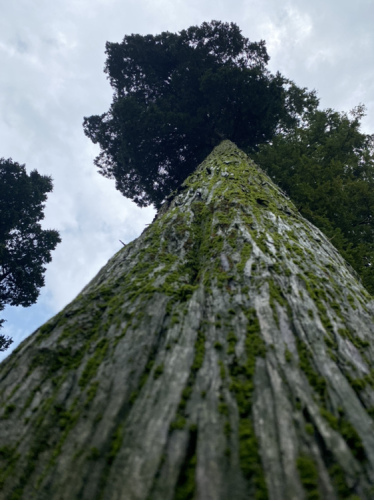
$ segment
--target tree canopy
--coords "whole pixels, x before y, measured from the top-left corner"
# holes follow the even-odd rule
[[[36,302],[40,289],[44,284],[45,264],[51,261],[51,252],[61,240],[59,234],[56,230],[48,230],[42,229],[40,222],[44,217],[44,209],[47,193],[51,192],[53,187],[51,178],[40,174],[35,170],[28,175],[24,166],[10,159],[1,158],[0,163],[0,312],[5,305],[28,306]],[[0,351],[9,347],[10,339],[0,334]],[[4,320],[0,320],[0,325]]]
[[[257,163],[269,173],[278,185],[288,193],[303,215],[319,227],[360,275],[369,292],[374,293],[374,216],[374,137],[360,131],[361,118],[364,114],[364,106],[358,106],[350,115],[329,109],[323,111],[317,110],[310,114],[301,126],[295,128],[287,134],[277,134],[269,144],[260,146],[259,152],[254,158]]]
[[[123,195],[132,199],[141,207],[153,203],[158,208],[169,193],[178,187],[212,149],[224,138],[230,139],[247,152],[272,138],[277,129],[285,130],[298,124],[305,112],[316,108],[318,101],[314,93],[300,88],[279,74],[273,75],[265,68],[269,60],[264,41],[251,42],[243,36],[236,24],[213,21],[175,33],[164,32],[157,36],[126,35],[122,43],[106,43],[107,59],[105,69],[114,91],[112,103],[108,112],[84,118],[84,133],[95,143],[100,144],[101,152],[95,160],[101,174],[116,180],[116,187]]]

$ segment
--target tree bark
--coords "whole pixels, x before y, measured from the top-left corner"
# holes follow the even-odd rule
[[[0,499],[79,500],[231,500],[374,499],[374,306],[371,298],[326,236],[299,215],[291,202],[249,158],[229,141],[222,142],[185,182],[182,190],[163,207],[156,219],[139,238],[120,250],[72,303],[28,338],[0,366],[1,423],[0,428]]]

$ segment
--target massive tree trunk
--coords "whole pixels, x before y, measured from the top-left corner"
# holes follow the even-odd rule
[[[80,500],[230,500],[374,499],[374,307],[369,295],[325,236],[299,215],[287,197],[234,145],[226,140],[202,163],[139,238],[117,253],[71,304],[27,339],[0,367],[0,384],[2,408],[0,434],[1,499]]]

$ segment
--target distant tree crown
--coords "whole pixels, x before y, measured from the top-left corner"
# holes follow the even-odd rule
[[[222,139],[230,139],[243,149],[249,151],[272,138],[277,130],[295,126],[305,113],[315,109],[318,103],[315,93],[300,88],[279,74],[273,75],[265,68],[269,60],[264,41],[252,42],[245,38],[236,24],[213,21],[175,33],[164,32],[159,35],[126,35],[122,43],[106,43],[107,59],[105,69],[114,91],[113,101],[108,112],[84,118],[84,133],[95,143],[100,145],[101,151],[95,162],[101,174],[116,180],[116,187],[123,195],[132,199],[141,207],[152,203],[158,208],[168,194],[179,186],[183,181]]]
[[[43,230],[39,222],[44,218],[44,203],[47,198],[47,193],[52,191],[52,182],[50,177],[41,175],[35,170],[28,175],[24,166],[10,159],[1,158],[0,163],[0,312],[6,304],[18,306],[28,306],[36,302],[40,289],[44,284],[45,264],[51,261],[51,252],[61,240],[58,232],[54,230]],[[0,351],[6,349],[10,343],[10,339],[0,335]],[[4,320],[0,320],[0,325]]]

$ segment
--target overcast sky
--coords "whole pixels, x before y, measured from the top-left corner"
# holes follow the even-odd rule
[[[277,70],[300,86],[317,90],[323,108],[330,107],[340,111],[348,111],[361,102],[367,106],[367,115],[363,122],[365,132],[374,133],[374,0],[293,0],[289,1],[269,0],[50,0],[0,0],[0,157],[11,158],[31,170],[52,176],[55,188],[48,198],[44,227],[58,229],[62,238],[47,269],[46,282],[37,304],[27,308],[7,307],[2,316],[7,321],[1,332],[14,337],[13,347],[72,300],[115,252],[122,247],[118,239],[128,242],[137,237],[154,216],[153,208],[140,209],[115,190],[114,181],[107,180],[97,173],[93,161],[99,150],[84,136],[82,126],[83,117],[108,111],[112,92],[103,70],[105,59],[105,41],[120,42],[126,33],[157,34],[163,31],[175,32],[213,19],[237,23],[246,37],[253,41],[266,40],[270,58],[269,68],[273,73]]]

